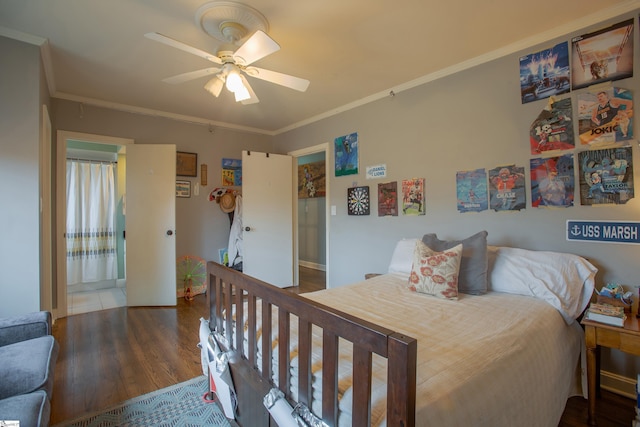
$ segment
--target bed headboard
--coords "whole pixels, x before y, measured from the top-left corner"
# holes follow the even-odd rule
[[[353,344],[353,426],[369,426],[371,414],[371,374],[373,353],[388,360],[387,385],[387,425],[402,426],[415,426],[417,340],[363,320],[266,283],[214,262],[208,262],[210,315],[209,324],[211,331],[222,331],[229,346],[231,370],[239,401],[238,422],[244,427],[251,425],[268,425],[250,420],[257,415],[251,405],[243,404],[243,395],[247,389],[247,384],[235,384],[248,373],[256,377],[249,381],[255,390],[254,395],[262,397],[271,385],[272,374],[276,375],[280,389],[291,402],[289,346],[293,333],[298,344],[298,401],[309,407],[312,394],[311,346],[312,325],[322,328],[322,414],[318,414],[328,426],[337,426],[338,414],[338,360],[339,340],[343,339]],[[272,367],[272,319],[272,307],[277,307],[278,367]],[[262,326],[262,364],[258,366],[256,330]],[[233,322],[240,319],[248,324],[247,330],[233,327]],[[291,328],[292,315],[297,317],[297,328]],[[230,315],[235,307],[235,319]],[[244,340],[249,343],[245,349]]]

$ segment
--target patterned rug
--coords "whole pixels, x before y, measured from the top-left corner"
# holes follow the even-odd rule
[[[231,426],[217,402],[206,403],[203,398],[208,389],[208,379],[203,375],[182,383],[137,397],[100,412],[55,425],[54,427],[149,427],[153,426],[172,427],[208,426],[221,427]]]

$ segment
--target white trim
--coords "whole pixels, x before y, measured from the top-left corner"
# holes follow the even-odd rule
[[[298,261],[299,266],[322,271],[326,271],[326,265],[324,265],[312,262],[301,260]]]
[[[635,389],[637,380],[610,372],[601,370],[600,374],[601,388],[626,397],[636,400],[637,397]]]
[[[54,282],[53,277],[53,227],[52,220],[53,216],[52,195],[52,158],[51,154],[52,146],[52,125],[47,105],[42,103],[41,113],[40,146],[39,145],[40,165],[40,224],[41,234],[40,251],[41,255],[40,260],[40,309],[54,314],[53,303]]]
[[[41,46],[48,40],[45,38],[26,33],[9,28],[0,25],[0,36],[10,38],[19,41],[34,45]]]
[[[215,121],[197,117],[178,114],[140,107],[123,104],[85,97],[60,92],[56,92],[53,96],[55,98],[72,101],[109,109],[155,117],[160,117],[188,123],[206,126],[212,126],[246,132],[274,136],[275,132],[256,128]]]

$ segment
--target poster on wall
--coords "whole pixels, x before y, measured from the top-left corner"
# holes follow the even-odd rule
[[[410,179],[402,180],[402,210],[404,215],[425,215],[424,184],[424,178],[414,178]]]
[[[384,183],[378,183],[378,216],[398,216],[397,182]]]
[[[572,117],[572,102],[570,97],[565,99],[557,100],[550,99],[549,103],[541,112],[530,126],[530,145],[531,155],[539,154],[546,151],[563,150],[567,150],[575,148],[574,135]]]
[[[358,174],[359,159],[358,154],[358,133],[350,133],[352,134],[342,136],[335,138],[334,143],[335,173],[335,177],[356,174]]]
[[[325,164],[325,160],[298,165],[298,198],[300,199],[322,197],[326,197],[326,185]]]
[[[469,212],[480,212],[488,209],[488,199],[487,174],[485,168],[468,171],[457,171],[456,176],[457,202],[457,210],[462,213]]]
[[[536,208],[541,207],[568,207],[573,206],[575,185],[574,172],[574,158],[573,154],[567,154],[562,156],[546,158],[538,158],[530,160],[531,181],[531,191],[532,207]]]
[[[238,159],[222,158],[222,186],[242,186],[242,160]]]
[[[632,18],[598,31],[573,38],[572,43],[571,64],[572,86],[574,90],[607,81],[613,81],[633,77],[633,46],[634,40],[633,33],[634,19]]]
[[[348,215],[362,216],[370,214],[370,203],[369,186],[359,186],[357,187],[352,187],[347,189],[347,201]]]
[[[514,165],[500,166],[493,169],[489,170],[490,208],[496,211],[518,211],[526,208],[526,191],[525,184],[524,167],[518,167]]]
[[[633,174],[632,147],[623,147],[582,151],[578,155],[581,205],[614,204],[623,204],[634,197]]]
[[[594,91],[577,94],[578,110],[578,125],[581,144],[594,147],[612,144],[633,139],[633,99],[632,92],[626,89],[611,87]]]
[[[552,48],[524,56],[520,58],[520,78],[521,100],[523,104],[556,95],[567,93],[570,91],[570,75],[568,45],[566,41],[558,44]]]

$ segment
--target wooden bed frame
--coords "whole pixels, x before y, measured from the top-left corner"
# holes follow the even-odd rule
[[[374,353],[388,360],[387,384],[387,425],[411,427],[415,425],[417,340],[294,294],[214,262],[207,262],[207,269],[209,280],[209,326],[212,331],[223,331],[227,342],[231,373],[238,400],[236,420],[242,427],[276,425],[263,403],[263,398],[273,386],[271,379],[273,374],[277,375],[279,387],[293,407],[297,402],[293,402],[290,389],[289,346],[291,338],[297,338],[299,355],[298,402],[309,407],[312,394],[311,349],[312,325],[322,327],[322,414],[318,414],[329,427],[338,426],[338,340],[343,339],[353,343],[353,398],[352,423],[354,427],[369,426],[371,417],[371,385],[372,357]],[[272,307],[277,307],[278,367],[272,368]],[[243,319],[249,326],[247,331],[237,327],[235,337],[232,332],[234,319],[230,315],[235,304],[236,319]],[[257,331],[261,326],[263,338],[261,346],[262,360],[261,367],[257,363]],[[290,328],[291,314],[298,318],[297,330]],[[245,354],[244,340],[248,340],[248,354]],[[260,320],[258,306],[261,301],[262,307]],[[245,314],[244,301],[248,308]]]

